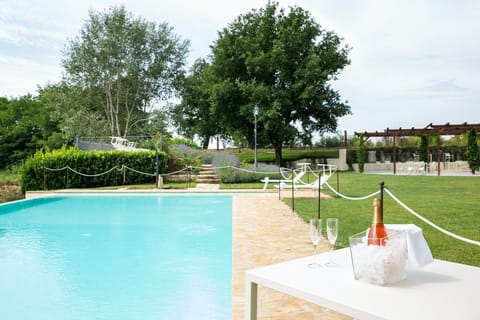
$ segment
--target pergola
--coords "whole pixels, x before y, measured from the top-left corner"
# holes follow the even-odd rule
[[[480,132],[480,124],[469,124],[466,122],[462,124],[453,124],[447,123],[443,125],[435,125],[431,123],[423,128],[415,128],[413,127],[409,129],[391,129],[387,128],[382,132],[374,131],[376,132],[355,132],[355,135],[360,136],[362,135],[368,138],[371,137],[393,137],[393,173],[396,174],[396,144],[395,146],[396,137],[427,135],[427,159],[430,159],[430,155],[429,136],[432,135],[442,136],[447,135],[460,135],[466,133],[468,130],[473,129]],[[436,151],[437,155],[437,159],[440,159],[440,139],[437,139],[437,146]],[[437,165],[437,170],[439,176],[440,174],[440,165]]]

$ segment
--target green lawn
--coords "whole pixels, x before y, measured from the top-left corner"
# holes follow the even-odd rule
[[[367,195],[379,189],[379,182],[384,180],[386,188],[413,210],[441,227],[456,234],[473,240],[480,241],[480,177],[395,176],[391,175],[373,175],[350,173],[339,173],[339,188],[341,193],[355,197]],[[443,234],[412,215],[385,194],[384,207],[384,223],[413,223],[422,228],[426,239],[435,258],[473,265],[480,266],[480,247],[472,244],[466,243]],[[321,218],[336,217],[340,218],[340,231],[337,243],[338,247],[348,247],[348,237],[368,228],[373,215],[372,198],[360,201],[354,201],[335,197],[331,199],[321,199]],[[317,215],[317,199],[295,199],[295,209],[304,220]],[[336,176],[332,176],[329,182],[335,189],[337,181]],[[334,194],[325,186],[322,192],[332,195]],[[285,199],[286,204],[292,205],[291,199]]]

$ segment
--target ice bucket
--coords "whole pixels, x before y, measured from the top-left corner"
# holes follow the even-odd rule
[[[381,239],[384,245],[368,245],[368,230],[349,237],[350,249],[354,278],[360,280],[379,285],[391,284],[406,278],[407,252],[406,235],[405,231],[387,229],[387,239]]]

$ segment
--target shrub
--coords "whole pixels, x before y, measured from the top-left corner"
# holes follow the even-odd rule
[[[83,151],[65,147],[60,149],[51,151],[39,150],[23,164],[21,171],[21,180],[22,192],[33,190],[45,190],[66,188],[110,186],[124,184],[150,183],[155,181],[155,177],[139,173],[131,170],[155,174],[155,151],[141,151],[137,152],[125,151]],[[161,152],[159,156],[159,169],[160,173],[164,171],[166,154]],[[68,166],[83,175],[77,174],[67,169],[61,169]],[[119,170],[123,166],[133,169]]]
[[[201,159],[203,164],[212,164],[213,156],[214,158],[214,153],[212,152],[207,151],[203,151],[201,155]]]
[[[272,179],[279,179],[279,166],[259,163],[256,171],[251,164],[240,165],[240,161],[236,155],[225,152],[221,152],[215,154],[212,160],[212,164],[214,167],[217,175],[223,183],[237,183],[258,182],[266,176],[270,177]]]
[[[185,145],[193,149],[198,149],[198,147],[196,143],[193,140],[184,138],[172,138],[171,141],[171,145]]]
[[[234,182],[235,172],[230,167],[239,167],[240,163],[239,159],[236,155],[226,152],[219,152],[214,155],[212,160],[212,164],[218,177],[225,183],[230,182]]]
[[[280,179],[279,167],[275,165],[272,165],[259,163],[256,170],[250,165],[246,165],[236,170],[232,182],[238,183],[259,182],[263,178],[267,176],[271,179]]]
[[[171,170],[182,169],[188,166],[192,166],[196,167],[201,165],[201,154],[202,154],[201,150],[195,149],[190,146],[183,144],[178,144],[174,145],[171,145],[169,151],[169,156],[172,160],[172,166]]]
[[[480,166],[480,155],[478,146],[477,142],[476,129],[472,129],[467,132],[467,144],[466,157],[472,174],[475,174],[476,171],[479,170]]]
[[[364,144],[361,144],[357,149],[357,158],[359,169],[360,173],[364,172],[364,166],[366,158],[366,149]]]

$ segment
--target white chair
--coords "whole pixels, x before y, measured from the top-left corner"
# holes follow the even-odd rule
[[[320,176],[320,181],[319,183],[319,179],[317,179],[311,183],[305,184],[302,183],[298,184],[288,184],[284,182],[274,186],[275,188],[279,188],[281,193],[284,190],[291,190],[292,188],[295,190],[301,190],[299,189],[308,190],[313,190],[316,197],[317,196],[318,196],[319,189],[323,189],[323,185],[330,177],[330,175],[324,175]]]
[[[444,153],[444,161],[449,162],[453,162],[454,160],[454,155],[449,153]]]
[[[302,177],[305,175],[306,171],[302,170],[295,174],[295,171],[292,171],[292,174],[294,174],[294,177],[291,179],[289,179],[283,175],[282,171],[281,174],[284,178],[285,179],[271,179],[267,176],[263,179],[259,181],[264,182],[263,190],[266,190],[268,186],[268,183],[272,182],[275,183],[285,183],[292,182],[293,180],[293,184],[299,183],[300,182]]]

